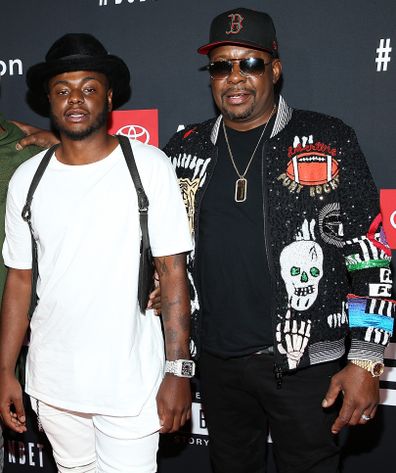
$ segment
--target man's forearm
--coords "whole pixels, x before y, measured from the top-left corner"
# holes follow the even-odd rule
[[[0,372],[13,372],[21,348],[29,325],[28,314],[31,291],[31,270],[21,270],[9,269],[4,291],[1,311],[0,324]]]
[[[160,281],[161,295],[161,309],[163,321],[166,351],[166,356],[167,360],[185,359],[189,358],[190,313],[190,304],[187,277],[186,276],[186,259],[185,254],[181,254],[164,257],[155,258],[155,262]]]

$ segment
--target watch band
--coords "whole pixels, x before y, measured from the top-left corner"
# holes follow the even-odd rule
[[[370,372],[373,377],[378,377],[383,373],[384,369],[384,365],[381,361],[365,360],[355,359],[351,359],[350,362],[364,369],[369,372]]]
[[[166,360],[165,365],[165,373],[169,373],[174,375],[180,377],[192,378],[195,373],[195,365],[194,361],[185,359],[180,359],[172,361]]]

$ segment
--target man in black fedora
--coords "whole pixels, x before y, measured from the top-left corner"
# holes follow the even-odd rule
[[[58,470],[62,472],[155,472],[158,432],[174,432],[190,417],[190,394],[189,379],[193,374],[193,364],[188,354],[189,304],[184,255],[192,248],[187,219],[174,172],[166,156],[156,148],[136,142],[121,140],[107,134],[107,115],[114,105],[120,105],[129,89],[130,71],[121,59],[108,53],[98,39],[86,34],[68,34],[57,40],[49,50],[44,62],[30,68],[26,76],[30,92],[43,105],[47,99],[52,122],[60,135],[60,143],[52,153],[41,153],[20,166],[11,180],[7,199],[6,236],[3,251],[5,264],[9,267],[2,307],[0,346],[0,413],[6,426],[20,433],[27,429],[21,389],[14,375],[15,362],[29,324],[28,314],[31,297],[36,289],[38,301],[30,322],[31,335],[27,362],[26,389],[38,418],[51,443]],[[151,311],[139,311],[138,294],[139,250],[141,241],[137,196],[123,151],[131,145],[144,190],[149,200],[148,225],[151,248],[158,274],[162,296],[162,317],[165,347],[159,318]],[[26,212],[25,203],[30,183],[44,155],[50,160],[29,203],[31,212]],[[35,259],[38,264],[37,287],[31,284]],[[37,245],[37,258],[32,259],[31,236]]]
[[[377,191],[353,130],[338,119],[313,112],[292,109],[276,91],[282,71],[274,25],[269,14],[244,8],[237,8],[219,14],[212,22],[209,42],[197,50],[209,58],[208,70],[213,97],[221,115],[217,118],[189,126],[175,135],[164,149],[176,168],[195,239],[195,248],[188,260],[192,290],[192,334],[199,363],[202,396],[209,433],[211,459],[216,473],[260,473],[265,471],[265,446],[269,428],[272,437],[276,463],[280,473],[334,473],[338,471],[339,454],[336,435],[344,426],[368,423],[375,414],[379,396],[379,376],[383,370],[383,353],[392,333],[395,302],[389,299],[392,285],[389,263],[391,254],[381,224]],[[348,361],[344,367],[340,361],[346,353]]]

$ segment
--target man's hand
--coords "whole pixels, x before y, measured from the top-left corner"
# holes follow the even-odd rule
[[[161,425],[160,433],[172,433],[178,431],[191,417],[191,397],[190,382],[189,378],[178,377],[171,374],[166,374],[162,382],[157,395],[157,407]]]
[[[161,313],[161,299],[160,295],[159,278],[157,271],[155,271],[154,278],[154,283],[155,287],[153,291],[149,294],[149,298],[147,306],[147,309],[154,309],[154,311],[156,315],[160,315]]]
[[[24,270],[9,268],[8,271],[3,295],[1,315],[0,320],[0,414],[6,426],[15,431],[21,433],[26,431],[26,421],[21,387],[15,376],[15,365],[22,346],[29,325],[28,314],[32,287],[31,282],[31,270]]]
[[[22,139],[17,143],[16,148],[17,150],[21,150],[27,146],[31,145],[35,145],[44,148],[48,148],[55,144],[59,143],[59,139],[57,138],[55,134],[50,131],[41,129],[18,121],[12,120],[12,122],[17,126],[25,133],[26,137]]]
[[[26,419],[23,401],[22,389],[19,383],[13,374],[2,374],[0,378],[0,415],[5,425],[5,426],[18,433],[22,433],[26,431]]]
[[[342,406],[337,418],[333,424],[331,430],[335,434],[339,433],[344,426],[349,425],[365,424],[368,420],[364,419],[363,416],[374,418],[379,400],[379,377],[374,377],[366,370],[349,362],[346,367],[332,377],[329,388],[322,403],[322,407],[326,408],[332,406],[336,400],[340,392],[344,393]]]

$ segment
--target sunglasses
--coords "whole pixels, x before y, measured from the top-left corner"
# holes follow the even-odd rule
[[[265,63],[262,58],[249,57],[251,58],[223,60],[212,62],[206,67],[209,72],[211,78],[215,80],[218,79],[223,79],[227,77],[231,74],[233,70],[233,66],[234,62],[239,62],[239,71],[241,75],[246,76],[254,76],[258,77],[262,75],[265,71],[265,66],[269,65],[272,61]]]

